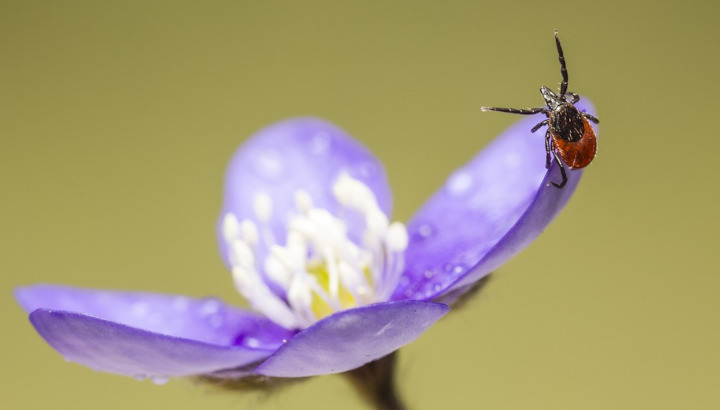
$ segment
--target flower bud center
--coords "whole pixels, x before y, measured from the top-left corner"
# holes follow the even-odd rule
[[[249,302],[252,307],[282,326],[291,329],[303,328],[337,311],[388,300],[398,284],[404,265],[404,253],[408,240],[407,232],[403,223],[395,222],[391,223],[379,207],[373,193],[364,183],[342,173],[332,187],[333,196],[342,207],[339,216],[315,206],[309,194],[301,190],[295,192],[295,211],[288,219],[284,244],[276,243],[270,224],[272,217],[272,201],[267,195],[259,194],[254,198],[255,218],[238,221],[234,213],[225,214],[223,222],[223,232],[229,251],[234,281],[237,289]],[[362,221],[362,232],[348,233],[347,217]]]

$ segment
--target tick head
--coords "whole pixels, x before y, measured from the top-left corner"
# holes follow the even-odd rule
[[[553,91],[543,85],[540,90],[541,94],[546,102],[547,106],[552,110],[558,107],[563,102]]]

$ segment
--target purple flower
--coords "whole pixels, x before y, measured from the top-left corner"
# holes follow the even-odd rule
[[[407,225],[390,221],[391,194],[382,165],[371,153],[332,124],[313,118],[297,118],[270,125],[245,143],[236,153],[227,172],[224,203],[218,226],[218,238],[222,256],[231,270],[235,285],[257,313],[226,305],[215,299],[195,299],[183,296],[93,290],[51,285],[34,285],[16,289],[15,296],[39,334],[64,357],[99,371],[160,379],[181,376],[243,377],[249,375],[300,377],[349,371],[389,354],[414,340],[450,310],[448,304],[530,243],[558,213],[571,196],[583,172],[569,171],[567,187],[560,190],[548,184],[561,178],[556,164],[546,171],[543,137],[528,132],[537,119],[529,118],[517,123],[448,179],[447,183],[422,207]]]

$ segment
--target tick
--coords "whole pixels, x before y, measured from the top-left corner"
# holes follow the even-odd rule
[[[559,184],[552,182],[555,187],[563,188],[568,181],[564,164],[573,169],[583,168],[590,164],[596,153],[597,145],[594,131],[589,121],[598,124],[599,120],[592,115],[579,111],[574,105],[581,99],[577,94],[567,91],[568,85],[568,73],[562,48],[556,29],[554,32],[560,65],[562,78],[559,95],[543,85],[539,90],[546,103],[546,107],[521,109],[493,107],[481,107],[481,111],[495,111],[525,115],[531,115],[539,113],[545,114],[547,118],[534,126],[530,131],[534,133],[543,126],[548,126],[545,136],[546,160],[546,169],[551,166],[551,154],[558,164],[561,172],[562,180]]]

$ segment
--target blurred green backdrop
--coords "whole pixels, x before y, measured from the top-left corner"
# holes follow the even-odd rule
[[[38,337],[11,296],[13,287],[39,282],[220,297],[242,304],[216,252],[213,228],[220,203],[222,175],[232,152],[249,134],[274,121],[296,115],[317,115],[333,121],[365,143],[385,162],[396,197],[395,217],[404,221],[460,165],[517,118],[509,115],[480,113],[480,105],[537,106],[542,102],[538,89],[542,84],[555,88],[560,78],[551,30],[559,28],[568,61],[571,90],[592,98],[601,121],[599,154],[567,209],[532,246],[496,273],[494,281],[464,310],[453,313],[401,353],[400,372],[407,402],[415,409],[720,409],[719,265],[717,261],[719,217],[717,111],[720,32],[718,3],[709,2],[377,1],[280,2],[218,1],[70,1],[0,1],[0,281],[4,318],[0,401],[4,409],[247,409],[363,409],[342,377],[319,377],[269,395],[228,395],[182,379],[160,386],[94,371],[66,362]]]

